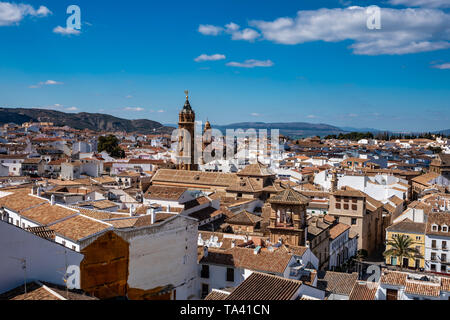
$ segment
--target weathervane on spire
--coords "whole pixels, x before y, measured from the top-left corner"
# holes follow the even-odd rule
[[[186,100],[188,100],[189,96],[189,92],[190,91],[186,90],[184,92],[186,96]]]

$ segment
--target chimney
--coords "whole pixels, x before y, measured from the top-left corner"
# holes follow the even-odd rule
[[[34,195],[34,186],[32,186],[31,189],[31,195]]]
[[[39,185],[37,188],[37,196],[39,196],[40,198],[41,194],[41,188]]]
[[[209,247],[205,246],[203,248],[203,254],[205,258],[208,257],[208,248]]]
[[[134,215],[134,209],[133,205],[131,205],[129,211],[129,215],[132,216]]]
[[[51,195],[51,205],[54,206],[55,204],[55,195]]]

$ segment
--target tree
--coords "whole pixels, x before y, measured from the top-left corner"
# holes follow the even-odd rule
[[[361,277],[362,273],[361,263],[366,257],[367,259],[368,254],[367,250],[363,249],[359,249],[356,254],[353,258],[353,262],[356,264],[357,270],[359,277]]]
[[[429,146],[428,149],[429,150],[433,152],[433,154],[438,154],[442,152],[442,148],[438,147],[435,147]]]
[[[117,137],[113,135],[109,135],[107,136],[100,136],[98,140],[98,152],[106,151],[111,157],[124,158],[125,156],[125,152],[119,146],[119,141]]]
[[[413,246],[414,244],[413,240],[409,236],[400,234],[394,237],[389,241],[387,243],[387,250],[382,254],[386,257],[395,257],[400,259],[400,265],[401,271],[404,267],[403,262],[403,258],[409,258],[407,259],[416,258],[423,258],[418,250]]]

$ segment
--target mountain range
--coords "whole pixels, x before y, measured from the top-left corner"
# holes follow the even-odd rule
[[[33,108],[29,109],[23,108],[0,108],[0,124],[13,123],[20,125],[26,122],[52,122],[56,126],[62,126],[66,125],[79,130],[88,129],[95,131],[125,131],[131,133],[133,132],[145,134],[160,133],[171,133],[176,124],[164,124],[151,120],[145,119],[131,120],[119,118],[108,114],[92,113],[66,113],[54,110]],[[224,135],[227,129],[240,129],[247,130],[251,128],[258,130],[261,129],[267,129],[269,135],[271,129],[279,129],[282,135],[289,136],[294,138],[316,136],[322,137],[334,134],[354,132],[372,132],[374,134],[385,131],[371,128],[339,127],[327,124],[318,124],[302,122],[276,123],[252,122],[242,122],[225,125],[215,125],[212,122],[212,127],[221,130]],[[450,135],[450,129],[432,132]]]
[[[44,109],[4,108],[0,108],[0,124],[13,123],[20,125],[26,122],[52,122],[56,126],[68,126],[78,130],[89,129],[95,131],[119,131],[134,132],[146,134],[157,133],[170,133],[172,129],[164,126],[160,123],[155,121],[144,119],[133,120],[123,119],[106,114],[92,113],[65,113],[60,111]]]

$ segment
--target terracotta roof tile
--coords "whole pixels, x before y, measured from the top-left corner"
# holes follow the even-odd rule
[[[350,294],[349,299],[350,300],[375,300],[375,296],[377,291],[377,288],[375,283],[368,282],[357,281],[354,285]]]
[[[269,203],[282,204],[292,204],[296,205],[301,204],[307,204],[310,200],[310,199],[294,189],[288,188],[281,192],[272,196],[268,201]]]
[[[394,271],[386,271],[382,274],[381,279],[381,283],[384,284],[392,285],[397,286],[405,286],[406,284],[407,273],[396,272]]]
[[[345,295],[350,296],[352,290],[354,285],[358,278],[358,274],[356,273],[349,274],[347,273],[327,271],[318,271],[318,280],[317,287],[322,290],[335,294]]]
[[[440,285],[438,284],[419,282],[421,283],[414,281],[407,281],[405,291],[405,293],[410,294],[425,296],[438,297],[440,294]]]
[[[303,284],[301,281],[293,280],[271,275],[259,273],[253,273],[236,288],[225,300],[264,300],[268,301],[275,300],[291,300],[297,296],[295,296]]]
[[[82,215],[79,215],[74,217],[55,224],[50,227],[54,231],[65,238],[73,240],[78,241],[90,236],[112,228],[112,225],[99,221],[93,219]]]

